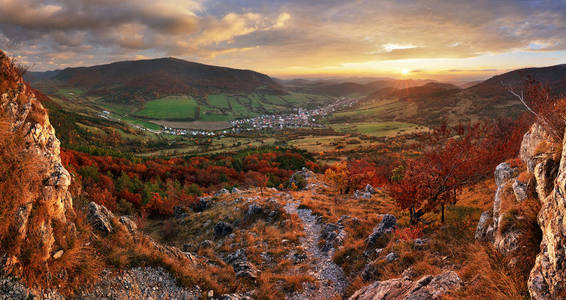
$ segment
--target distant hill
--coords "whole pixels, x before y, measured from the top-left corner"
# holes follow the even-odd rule
[[[536,68],[529,68],[519,69],[495,76],[487,80],[468,88],[468,90],[481,96],[488,97],[506,95],[510,94],[505,90],[508,85],[519,89],[525,80],[531,78],[547,85],[553,93],[563,93],[566,89],[566,64]]]
[[[313,81],[302,79],[298,79],[286,81],[281,81],[285,88],[293,91],[318,94],[340,97],[345,96],[365,96],[382,89],[387,88],[405,88],[424,85],[424,84],[432,82],[431,80],[399,80],[388,78],[383,78],[366,83],[350,82],[337,82],[336,80],[320,81]]]
[[[260,90],[265,93],[277,95],[284,93],[283,88],[267,75],[248,70],[242,70],[208,65],[186,61],[174,58],[162,58],[158,59],[116,62],[109,64],[87,67],[68,68],[59,71],[41,72],[31,72],[27,77],[31,84],[49,93],[60,88],[77,88],[83,91],[87,95],[99,96],[107,100],[130,103],[139,102],[160,98],[171,95],[182,95],[201,96],[214,93],[248,93]]]
[[[541,82],[550,88],[551,92],[556,95],[563,95],[566,91],[566,64],[541,68],[528,68],[508,72],[474,84],[466,88],[461,88],[452,84],[433,82],[421,86],[399,89],[387,88],[376,90],[358,103],[357,107],[352,108],[350,113],[338,114],[333,122],[364,122],[372,120],[399,121],[428,125],[434,125],[444,121],[454,123],[484,119],[514,118],[525,111],[523,105],[505,88],[509,86],[520,90],[525,80],[531,78]],[[372,114],[362,112],[371,110]]]

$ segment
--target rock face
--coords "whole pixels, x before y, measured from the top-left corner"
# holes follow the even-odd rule
[[[556,162],[549,156],[541,156],[534,158],[528,155],[524,158],[531,161],[536,159],[536,164],[534,168],[538,196],[541,203],[541,208],[538,215],[538,222],[542,231],[542,241],[540,247],[541,251],[537,256],[535,265],[531,272],[528,284],[531,296],[535,299],[554,299],[565,296],[566,290],[566,202],[565,196],[566,188],[566,149],[563,148],[560,162]]]
[[[67,222],[68,218],[74,215],[70,193],[68,189],[71,179],[69,172],[61,165],[60,152],[60,144],[50,123],[46,111],[36,97],[33,90],[23,81],[17,69],[6,55],[0,50],[0,110],[3,114],[2,121],[7,121],[12,132],[23,135],[25,146],[24,152],[31,153],[35,157],[34,165],[39,166],[40,186],[37,193],[29,196],[26,202],[18,209],[14,219],[15,230],[18,234],[17,240],[26,240],[32,233],[41,235],[35,246],[41,250],[43,260],[47,261],[56,249],[57,241],[54,234],[55,230],[72,234],[74,226]],[[30,219],[34,217],[32,212],[43,208],[48,212],[34,222],[34,228],[30,227]],[[19,260],[17,256],[4,257],[4,267],[9,267],[17,265]]]
[[[534,183],[524,183],[514,179],[515,174],[504,163],[497,167],[495,176],[498,188],[494,201],[493,211],[484,212],[481,217],[476,232],[476,239],[493,242],[496,247],[503,253],[507,253],[517,244],[517,240],[521,238],[514,230],[501,234],[501,225],[504,215],[501,211],[501,201],[507,190],[518,204],[531,195],[539,200],[541,207],[537,219],[542,232],[542,238],[540,250],[528,281],[529,291],[533,299],[557,299],[565,296],[566,290],[566,209],[566,155],[565,140],[562,144],[553,142],[551,138],[540,125],[534,124],[524,136],[521,146],[519,158],[527,165],[527,170],[534,178]],[[545,147],[540,146],[545,143]]]
[[[412,300],[439,299],[444,295],[450,292],[458,290],[461,286],[462,282],[456,273],[452,271],[448,271],[435,276],[428,275],[423,277],[417,281],[411,281],[408,277],[388,280],[386,281],[378,281],[355,292],[349,299],[352,300],[397,300],[401,299]]]

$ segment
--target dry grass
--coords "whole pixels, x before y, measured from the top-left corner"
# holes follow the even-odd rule
[[[259,299],[264,299],[268,300],[283,299],[294,293],[303,291],[304,283],[313,283],[315,279],[310,275],[303,273],[284,274],[267,272],[263,272],[258,279],[258,284],[255,296]]]
[[[211,264],[202,264],[194,263],[186,258],[172,255],[162,248],[156,247],[155,243],[149,238],[143,234],[131,235],[124,227],[119,224],[117,220],[113,221],[116,232],[106,237],[101,237],[96,240],[96,244],[102,255],[110,266],[120,269],[144,266],[161,266],[175,277],[183,286],[192,287],[197,285],[206,290],[213,290],[218,293],[224,293],[234,288],[236,283],[234,271],[222,261],[213,257],[208,257]]]
[[[534,155],[538,155],[543,156],[541,155],[553,157],[552,158],[553,160],[557,160],[561,157],[562,149],[563,145],[561,141],[544,140],[537,145]]]

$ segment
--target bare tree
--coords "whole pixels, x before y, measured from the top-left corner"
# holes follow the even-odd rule
[[[547,86],[531,78],[524,81],[522,90],[518,90],[510,85],[503,84],[507,91],[517,98],[521,102],[528,112],[534,115],[536,122],[542,126],[552,138],[558,141],[562,140],[566,126],[566,117],[565,119],[566,109],[564,99],[559,99],[552,97]]]

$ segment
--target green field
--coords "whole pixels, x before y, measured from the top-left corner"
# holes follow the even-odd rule
[[[216,95],[208,95],[208,101],[209,105],[220,108],[228,108],[230,107],[229,102],[229,96],[223,94],[220,94]]]
[[[136,116],[155,119],[172,120],[190,120],[195,118],[195,110],[198,106],[198,104],[191,96],[169,96],[167,97],[150,101],[146,103],[141,111],[136,112]]]

